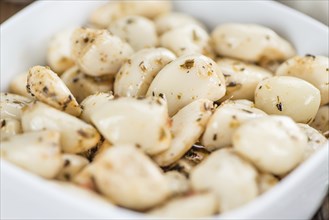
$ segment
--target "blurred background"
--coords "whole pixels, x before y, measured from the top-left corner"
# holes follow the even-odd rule
[[[329,0],[278,0],[278,2],[282,3],[288,6],[296,9],[304,13],[309,15],[327,25],[328,27],[329,23]],[[4,21],[9,17],[15,13],[29,4],[33,2],[33,0],[0,0],[1,14],[0,12],[1,18],[1,23]]]
[[[320,21],[328,26],[329,24],[329,0],[279,0],[279,2],[296,9],[304,13],[309,15],[314,18]]]

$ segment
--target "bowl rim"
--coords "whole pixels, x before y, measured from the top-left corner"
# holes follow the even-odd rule
[[[259,196],[252,201],[240,207],[228,212],[214,216],[214,218],[224,219],[231,218],[236,218],[236,216],[247,216],[264,208],[264,206],[270,206],[272,202],[283,196],[299,182],[306,174],[311,172],[329,157],[328,147],[329,141],[327,141],[322,148],[296,168],[274,187],[269,191]],[[39,191],[66,201],[70,205],[75,206],[79,208],[83,208],[92,214],[98,214],[96,213],[102,209],[93,209],[96,207],[89,208],[91,207],[87,200],[80,201],[78,197],[62,193],[60,189],[53,188],[48,184],[42,184],[47,182],[46,181],[35,175],[18,167],[15,165],[1,159],[0,158],[1,166],[0,165],[1,175],[5,172],[14,177],[17,181],[23,177],[27,183],[40,186]],[[278,2],[270,1],[259,1],[258,4],[266,5],[277,10],[282,10],[299,19],[303,22],[307,22],[316,27],[327,36],[329,31],[328,26],[318,21],[311,17]],[[38,10],[49,3],[46,1],[36,1],[23,9],[0,25],[1,35],[4,33],[7,28],[18,22],[22,22],[25,16],[33,11]],[[97,213],[106,216],[111,211],[117,212],[127,217],[140,218],[145,219],[146,215],[131,210],[114,206],[109,203],[109,207],[113,206],[113,209],[108,209],[109,212]],[[327,178],[325,185],[328,187],[329,183]]]

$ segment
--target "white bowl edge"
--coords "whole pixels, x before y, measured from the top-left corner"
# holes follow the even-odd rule
[[[79,12],[73,14],[69,22],[62,20],[69,13],[67,8],[74,6],[75,2],[53,2],[41,1],[33,4],[11,19],[1,25],[1,91],[6,90],[8,83],[13,75],[22,72],[32,65],[44,63],[45,45],[51,35],[66,25],[70,26],[80,24],[86,19],[78,15],[88,12],[98,5],[103,3],[102,1],[84,2],[79,6]],[[144,217],[133,212],[105,204],[94,205],[69,194],[64,194],[60,188],[55,188],[46,181],[24,171],[6,162],[1,160],[1,201],[9,202],[1,202],[1,218],[19,217],[48,218],[47,214],[51,214],[63,219],[71,218],[82,219],[87,217],[105,219],[109,217],[116,218]],[[250,219],[279,218],[290,219],[294,218],[305,219],[311,217],[324,196],[328,186],[328,142],[326,146],[301,165],[272,190],[246,205],[229,213],[215,217],[221,219]],[[262,7],[266,9],[252,18],[245,19],[244,21],[261,23],[279,31],[279,33],[288,38],[297,45],[302,45],[298,50],[300,54],[307,53],[320,54],[328,56],[328,28],[316,21],[296,11],[274,2],[262,2],[224,1],[220,2],[212,1],[203,1],[203,4],[208,4],[209,9],[208,13],[198,13],[197,17],[206,22],[213,27],[218,21],[211,19],[211,15],[216,15],[216,5],[236,7],[240,5],[241,9],[236,8],[235,13],[222,11],[220,22],[238,21],[239,14],[248,6],[257,8]],[[25,32],[27,39],[35,35],[34,30],[29,33],[12,28],[24,22],[24,26],[32,25],[36,22],[42,24],[47,21],[40,21],[42,17],[47,15],[53,21],[60,21],[51,27],[46,27],[47,31],[41,30],[32,45],[24,43],[24,36],[18,35]],[[311,30],[303,33],[304,37],[299,38],[296,34],[291,33],[285,28],[291,26],[290,32],[296,32],[298,28],[291,25],[298,20]],[[189,7],[185,7],[184,2],[175,2],[178,9],[192,13],[200,8],[199,2],[189,2]],[[267,21],[259,19],[271,9],[274,14],[284,14],[275,19]],[[56,19],[56,14],[47,8],[51,4],[55,6],[53,10],[61,10],[60,16]],[[9,45],[4,44],[4,42],[16,42],[16,50]],[[22,199],[32,195],[33,201]],[[36,207],[25,207],[28,203],[36,205]],[[16,193],[16,198],[10,198],[11,193]],[[320,45],[313,45],[313,42],[324,42]],[[35,197],[32,193],[38,193],[39,198]],[[281,16],[292,19],[286,21]],[[22,65],[17,65],[17,60],[21,61]],[[13,205],[8,213],[8,205]],[[306,42],[304,38],[313,39]],[[32,209],[24,211],[24,208]],[[49,200],[49,204],[44,202]],[[319,33],[315,36],[314,32]],[[22,52],[18,51],[17,46]]]

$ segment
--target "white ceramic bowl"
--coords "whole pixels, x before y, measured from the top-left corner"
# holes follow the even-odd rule
[[[73,219],[144,218],[140,214],[116,207],[104,202],[42,179],[1,160],[1,219]],[[27,70],[31,66],[45,63],[45,52],[49,38],[58,31],[64,28],[85,23],[89,12],[104,2],[90,1],[41,1],[33,4],[16,15],[1,26],[1,91],[5,91],[10,81],[14,75]],[[328,56],[328,28],[316,21],[304,15],[275,2],[263,1],[177,1],[175,5],[175,9],[191,14],[202,20],[211,28],[220,23],[227,22],[247,22],[265,25],[273,29],[293,43],[300,54],[308,53]],[[325,146],[308,160],[301,165],[269,192],[261,196],[243,207],[216,217],[220,219],[307,219],[311,217],[321,202],[328,188],[328,146]]]

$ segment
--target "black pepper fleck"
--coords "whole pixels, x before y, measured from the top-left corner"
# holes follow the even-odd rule
[[[190,60],[186,60],[184,64],[180,65],[181,68],[187,69],[191,69],[194,65],[194,60],[192,59],[188,59]]]
[[[2,120],[1,123],[1,128],[5,126],[6,124],[6,120]]]
[[[48,90],[49,91],[47,86],[43,87],[42,91],[46,94],[48,94]]]
[[[305,57],[312,57],[310,58],[315,59],[317,57],[311,54],[306,54]]]
[[[216,141],[217,139],[217,134],[214,134],[213,137],[213,141]]]
[[[66,159],[65,159],[64,163],[64,167],[68,167],[71,163],[70,160]]]
[[[278,104],[277,102],[276,106],[279,111],[283,111],[283,106],[281,102],[280,101],[279,96],[277,96],[277,98]]]

